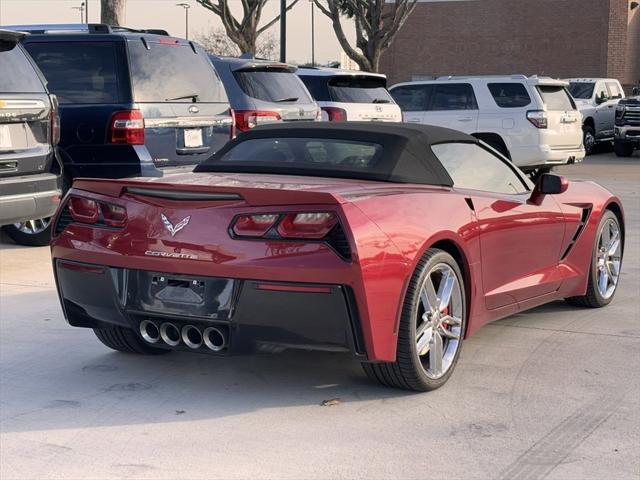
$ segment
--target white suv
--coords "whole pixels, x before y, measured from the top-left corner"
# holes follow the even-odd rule
[[[566,82],[545,77],[517,75],[509,76],[443,77],[428,81],[418,81],[396,84],[390,88],[390,92],[403,111],[405,121],[443,126],[459,130],[477,137],[507,157],[522,170],[536,174],[548,171],[555,165],[579,162],[584,158],[585,152],[582,143],[581,114],[577,111],[575,102],[566,90]]]
[[[375,121],[402,122],[402,112],[386,88],[386,79],[385,75],[358,71],[351,71],[320,67],[298,68],[297,73],[322,110],[322,121]]]
[[[614,139],[614,128],[616,107],[621,98],[626,98],[620,82],[615,79],[593,78],[576,78],[567,80],[569,83],[569,91],[574,98],[578,108],[582,114],[583,118],[584,146],[587,154],[591,153],[597,142],[610,141]]]

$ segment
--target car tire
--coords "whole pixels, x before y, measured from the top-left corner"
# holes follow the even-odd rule
[[[150,355],[164,354],[171,351],[166,349],[152,347],[148,345],[141,339],[131,329],[118,326],[109,328],[97,329],[93,329],[96,336],[104,345],[112,349],[120,352],[141,354]]]
[[[634,145],[628,142],[624,142],[616,141],[614,144],[614,151],[617,157],[630,157],[633,153],[634,149]]]
[[[452,256],[442,250],[433,248],[428,250],[418,264],[409,284],[403,305],[398,333],[396,362],[374,363],[362,363],[365,372],[369,378],[386,386],[416,391],[427,391],[439,388],[449,379],[456,365],[460,352],[466,326],[466,298],[463,277],[459,266]],[[430,309],[430,313],[426,313],[425,301],[429,298],[433,299],[428,305],[436,303],[438,292],[444,295],[445,289],[443,281],[452,283],[448,303],[444,308]],[[427,294],[427,281],[431,284],[431,294]],[[442,354],[438,370],[438,354]]]
[[[611,302],[616,292],[620,274],[624,239],[619,219],[612,211],[606,210],[599,223],[589,266],[587,291],[585,295],[566,298],[565,301],[571,305],[592,308],[599,308],[605,306]],[[614,237],[613,232],[617,232],[617,250],[613,252]],[[609,279],[603,289],[602,274],[608,275]],[[609,229],[608,237],[604,229]],[[605,242],[608,246],[603,252]]]
[[[589,125],[583,125],[583,144],[585,151],[585,155],[591,155],[595,148],[596,142],[595,131],[593,127]]]
[[[16,224],[6,225],[2,227],[3,231],[18,244],[28,246],[46,246],[50,244],[51,236],[51,223],[52,218],[45,218],[43,219],[32,220]]]

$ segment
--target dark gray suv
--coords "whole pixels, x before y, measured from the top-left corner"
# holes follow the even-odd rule
[[[296,74],[296,66],[259,59],[210,56],[213,63],[223,82],[234,116],[237,133],[243,132],[261,124],[282,122],[319,120],[321,112],[319,107],[312,97],[303,83]]]
[[[48,93],[42,75],[19,43],[26,34],[0,29],[0,137],[0,224],[8,235],[19,243],[27,245],[45,245],[49,243],[50,233],[49,217],[53,215],[60,201],[60,168],[56,156],[56,147],[59,137],[59,128],[56,97]]]

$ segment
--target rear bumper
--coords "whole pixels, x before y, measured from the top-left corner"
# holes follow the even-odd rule
[[[341,285],[307,284],[258,281],[168,274],[157,272],[107,267],[58,259],[53,262],[59,295],[67,321],[73,326],[89,328],[108,328],[115,325],[131,328],[144,341],[140,328],[141,322],[150,321],[159,327],[164,323],[171,323],[179,329],[191,324],[201,331],[213,326],[224,332],[228,339],[226,349],[215,353],[205,345],[193,349],[181,341],[173,347],[159,340],[152,346],[203,353],[236,354],[279,351],[286,348],[350,352],[361,358],[365,358],[361,329],[353,295],[348,287]]]
[[[60,176],[49,173],[11,177],[0,179],[0,225],[10,224],[32,219],[49,217],[54,214],[59,204],[62,193],[60,186]]]
[[[512,148],[510,151],[513,163],[519,167],[531,167],[548,166],[568,164],[581,162],[585,156],[585,151],[583,147],[575,148],[559,148],[546,145],[535,145],[537,146],[518,147]]]

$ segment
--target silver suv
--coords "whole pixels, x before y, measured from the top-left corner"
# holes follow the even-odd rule
[[[261,124],[296,121],[314,121],[320,119],[320,109],[309,93],[305,86],[295,73],[297,69],[295,66],[250,58],[221,57],[212,55],[210,57],[224,85],[234,115],[237,132],[243,132]]]
[[[61,196],[60,181],[60,168],[56,156],[56,147],[59,137],[59,127],[56,97],[48,94],[43,77],[19,43],[26,34],[0,29],[0,63],[2,70],[0,77],[0,224],[8,235],[19,243],[27,245],[47,245],[50,238],[50,226],[49,217],[55,212]]]

